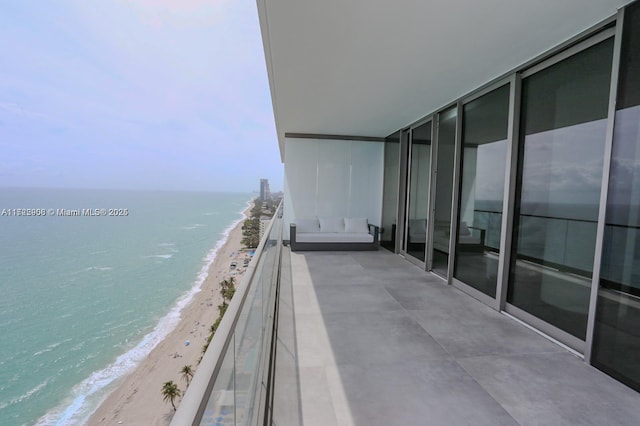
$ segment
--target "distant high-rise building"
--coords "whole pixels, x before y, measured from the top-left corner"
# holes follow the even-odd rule
[[[262,201],[266,201],[270,199],[271,197],[268,179],[260,179],[260,200]]]

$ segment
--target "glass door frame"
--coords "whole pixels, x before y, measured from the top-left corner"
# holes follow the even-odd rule
[[[455,200],[457,191],[456,176],[458,172],[458,137],[460,133],[460,114],[461,110],[460,102],[455,102],[442,108],[432,116],[432,148],[431,169],[429,190],[430,196],[429,210],[427,231],[428,235],[427,239],[426,270],[450,284],[453,271],[453,265],[452,258],[455,245],[454,237],[454,218],[458,217],[454,211],[456,204]],[[453,176],[451,189],[452,193],[450,211],[449,247],[447,269],[447,275],[444,277],[433,270],[433,263],[436,208],[437,195],[438,163],[438,158],[440,146],[440,121],[442,114],[455,108],[456,112],[456,120],[454,150],[453,169],[451,172]]]
[[[397,216],[395,234],[395,253],[399,254],[406,258],[408,257],[404,249],[405,228],[407,196],[409,175],[408,176],[409,142],[411,137],[410,128],[400,129],[400,159],[397,208]]]
[[[591,291],[590,306],[587,325],[586,342],[584,357],[585,361],[607,374],[612,375],[592,362],[592,358],[594,347],[597,303],[599,299],[600,281],[602,265],[603,249],[609,192],[609,183],[611,175],[611,166],[613,155],[613,145],[615,134],[615,124],[617,109],[620,70],[623,65],[621,61],[623,36],[626,6],[618,10],[616,17],[616,22],[613,53],[613,61],[609,103],[608,108],[608,118],[604,158],[600,205],[596,236],[595,259]],[[623,383],[625,382],[616,377],[612,376]]]
[[[514,129],[511,154],[511,167],[513,172],[509,179],[510,190],[509,195],[508,226],[502,240],[510,239],[508,249],[503,255],[504,261],[499,273],[502,277],[498,284],[500,300],[499,309],[516,319],[534,328],[589,362],[597,296],[600,274],[600,263],[602,247],[602,240],[604,231],[603,218],[606,207],[606,189],[603,193],[603,188],[608,188],[608,173],[613,135],[613,125],[612,102],[615,106],[615,91],[611,85],[609,93],[609,103],[607,121],[607,130],[603,155],[603,169],[593,268],[587,322],[586,339],[582,340],[559,328],[507,302],[507,295],[511,258],[511,251],[512,245],[518,243],[512,240],[515,209],[516,181],[519,171],[517,167],[518,161],[519,129]],[[614,36],[614,47],[611,80],[617,82],[617,69],[616,58],[619,58],[620,37],[616,34],[616,28],[608,28],[525,70],[515,75],[518,91],[518,98],[515,106],[518,110],[517,117],[521,119],[520,115],[521,103],[521,84],[522,80],[578,54],[593,46]],[[618,27],[622,26],[618,20]]]
[[[432,191],[434,160],[433,151],[435,136],[434,116],[430,116],[413,124],[409,127],[401,131],[401,191],[399,214],[398,218],[402,217],[402,221],[398,220],[401,224],[396,231],[399,238],[395,238],[398,243],[398,253],[407,260],[425,270],[430,263],[429,247],[431,246],[431,225],[428,223],[426,228],[425,259],[421,261],[407,252],[406,247],[406,243],[408,239],[409,204],[410,200],[409,193],[411,186],[411,164],[410,164],[413,133],[415,129],[428,123],[431,123],[431,149],[429,161],[429,179],[427,199],[427,210],[424,215],[431,221],[432,199]]]
[[[520,77],[515,74],[491,84],[460,101],[458,107],[458,119],[456,135],[456,151],[454,183],[455,190],[453,200],[450,250],[449,275],[451,284],[465,293],[499,311],[503,309],[506,298],[506,281],[508,281],[508,270],[511,241],[511,232],[513,221],[513,210],[515,195],[517,159],[517,136],[519,132],[518,121],[520,114]],[[505,184],[503,196],[500,249],[500,254],[496,287],[496,297],[492,298],[453,276],[455,259],[459,217],[460,213],[459,208],[462,174],[464,106],[491,92],[500,88],[509,84],[509,95],[507,145],[505,171]]]
[[[626,7],[617,10],[616,24],[612,31],[614,31],[614,42],[607,122],[604,156],[600,198],[600,202],[595,244],[594,263],[592,278],[590,300],[587,323],[586,336],[583,355],[586,362],[591,364],[594,336],[596,313],[600,283],[602,255],[605,229],[612,155],[616,112],[620,66],[623,32],[624,14]]]

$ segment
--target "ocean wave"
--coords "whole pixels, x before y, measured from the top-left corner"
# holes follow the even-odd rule
[[[193,224],[181,227],[181,229],[186,230],[193,230],[202,227],[207,226],[203,224],[195,223],[197,224]]]
[[[48,345],[46,348],[36,352],[31,356],[37,356],[51,351],[56,348],[62,344],[71,340],[72,339],[66,339],[66,340]]]
[[[144,256],[144,258],[159,258],[168,259],[172,258],[174,254],[161,254],[157,255],[152,255]]]
[[[20,403],[28,399],[33,395],[43,389],[49,382],[49,380],[45,380],[45,381],[39,384],[30,390],[26,392],[22,395],[13,399],[7,403],[3,402],[0,402],[0,409],[4,409],[7,406]]]
[[[106,367],[93,373],[87,378],[73,388],[66,404],[47,413],[37,421],[36,425],[41,426],[79,424],[83,424],[83,420],[87,419],[97,407],[96,395],[118,379],[131,372],[179,323],[182,310],[192,301],[194,296],[201,291],[201,287],[208,275],[208,271],[221,247],[226,243],[232,230],[247,217],[243,214],[241,218],[237,219],[223,231],[222,236],[211,250],[207,252],[203,259],[203,264],[194,281],[194,286],[178,299],[168,314],[163,317],[152,331],[143,337],[142,341],[134,347],[118,357],[115,361]],[[251,200],[246,205],[251,206]],[[243,213],[246,207],[238,213]],[[108,395],[102,395],[103,400]]]
[[[80,274],[84,272],[95,271],[93,270],[102,271],[106,271],[113,270],[113,267],[105,266],[91,266],[81,270],[71,273],[71,275],[75,275]]]
[[[171,252],[175,253],[179,252],[179,250],[175,248],[175,243],[159,243],[158,246],[170,251]]]

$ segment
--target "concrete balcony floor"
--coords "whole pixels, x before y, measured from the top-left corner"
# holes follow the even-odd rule
[[[287,248],[283,253],[291,267],[292,297],[301,419],[290,418],[282,423],[319,425],[640,425],[640,394],[612,379],[564,349],[508,317],[495,311],[384,249],[377,252],[310,252],[290,253]]]

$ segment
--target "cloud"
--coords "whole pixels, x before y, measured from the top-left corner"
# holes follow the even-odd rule
[[[542,202],[566,204],[599,204],[602,174],[606,120],[598,120],[568,127],[556,129],[527,136],[525,147],[522,196],[523,202]]]
[[[68,185],[77,185],[79,175],[93,169],[98,177],[84,185],[142,187],[165,186],[167,181],[158,170],[165,170],[174,177],[174,188],[187,187],[197,180],[219,190],[221,183],[242,181],[244,189],[252,189],[258,184],[234,178],[241,171],[248,170],[247,175],[267,176],[275,183],[282,178],[255,3],[251,0],[235,1],[116,0],[101,2],[62,0],[54,4],[44,3],[38,9],[19,2],[0,8],[0,119],[12,125],[0,127],[0,139],[4,152],[13,152],[13,158],[43,158],[45,172],[66,169]],[[55,185],[64,186],[63,178],[56,175]]]
[[[16,103],[0,101],[0,114],[5,114],[9,116],[13,116],[22,117],[33,119],[41,119],[46,118],[45,114],[35,111],[26,109]]]

